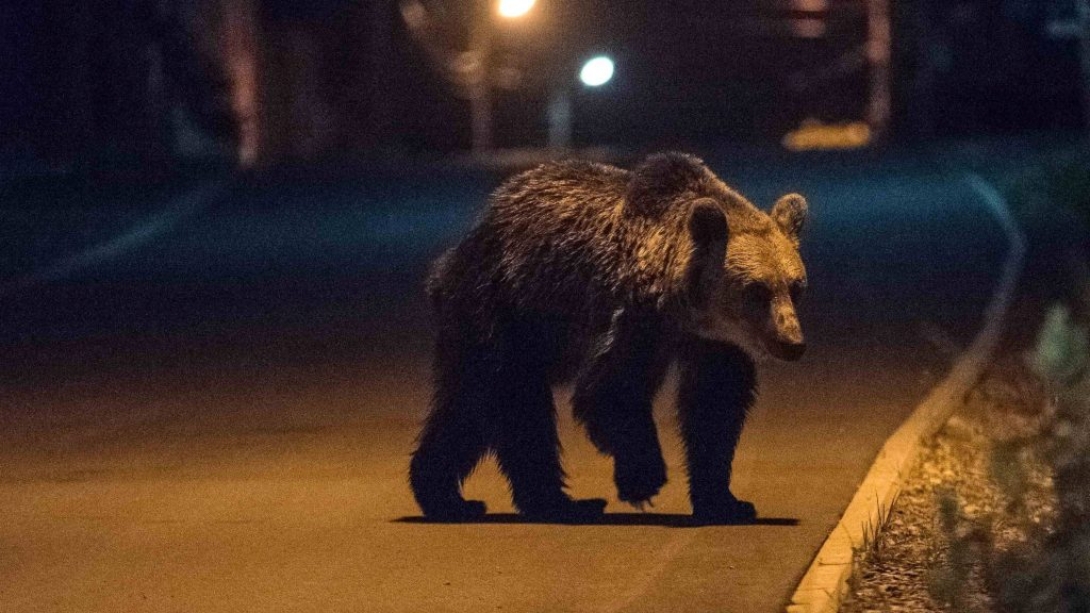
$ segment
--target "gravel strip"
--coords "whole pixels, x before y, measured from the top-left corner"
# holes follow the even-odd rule
[[[933,442],[925,447],[886,523],[859,563],[851,582],[851,593],[841,607],[843,613],[884,612],[969,612],[994,610],[989,585],[1002,578],[986,562],[996,554],[1026,545],[1028,535],[1037,533],[1052,517],[1054,501],[1049,471],[1038,454],[1035,442],[1046,411],[1045,392],[1014,351],[1000,356]]]

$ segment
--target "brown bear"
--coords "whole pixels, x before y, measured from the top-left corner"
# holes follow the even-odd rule
[[[748,409],[756,397],[755,361],[770,356],[786,360],[799,359],[805,346],[795,308],[806,286],[806,272],[798,251],[799,235],[807,215],[806,199],[796,194],[781,196],[767,215],[715,176],[701,160],[681,153],[653,154],[632,171],[584,161],[553,162],[510,178],[492,195],[489,205],[466,238],[436,262],[428,285],[437,321],[434,400],[411,461],[409,482],[425,517],[450,521],[473,519],[485,513],[484,502],[464,500],[461,485],[485,454],[494,453],[509,483],[515,506],[527,518],[552,521],[588,521],[604,512],[605,499],[573,500],[566,494],[551,384],[574,380],[573,411],[598,449],[614,458],[614,478],[620,500],[641,507],[657,494],[668,478],[652,413],[652,400],[671,361],[679,364],[678,410],[694,518],[704,522],[738,522],[755,518],[753,504],[736,499],[730,490],[732,460]]]

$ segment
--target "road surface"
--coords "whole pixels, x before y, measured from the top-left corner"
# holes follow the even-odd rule
[[[2,205],[17,222],[3,254],[9,268],[0,282],[0,609],[6,613],[151,611],[572,612],[769,612],[781,610],[805,568],[846,505],[881,444],[936,381],[976,330],[1006,249],[1001,230],[971,190],[924,155],[722,156],[707,159],[722,176],[764,207],[782,192],[799,190],[811,200],[811,221],[803,242],[812,288],[801,315],[811,349],[802,362],[765,368],[761,398],[744,434],[735,464],[735,492],[756,504],[761,519],[753,526],[687,527],[688,507],[669,389],[660,396],[656,413],[672,479],[646,514],[616,502],[609,461],[597,455],[570,418],[566,389],[556,391],[572,495],[611,498],[604,522],[580,526],[525,523],[514,514],[494,463],[485,462],[467,484],[467,496],[487,500],[492,514],[480,523],[450,525],[421,523],[406,482],[407,458],[429,397],[430,328],[420,286],[428,262],[466,229],[495,176],[449,168],[334,177],[294,176],[155,192],[135,189],[89,195],[86,185]],[[71,207],[42,220],[34,208],[51,199]]]

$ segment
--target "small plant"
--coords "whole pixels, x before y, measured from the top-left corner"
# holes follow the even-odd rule
[[[966,598],[965,589],[967,574],[967,566],[964,562],[968,559],[966,541],[959,536],[960,518],[960,504],[955,493],[950,489],[938,493],[939,531],[947,548],[947,562],[935,568],[928,585],[932,598],[954,610],[960,610]]]
[[[851,583],[858,586],[866,581],[862,571],[865,565],[881,565],[885,562],[886,556],[887,541],[883,536],[893,517],[900,495],[899,491],[888,506],[883,508],[876,497],[875,502],[876,513],[873,522],[868,521],[864,526],[860,544],[853,552],[853,559]],[[886,602],[886,609],[890,603]],[[883,598],[887,597],[883,593]]]
[[[898,493],[884,510],[876,497],[875,502],[876,511],[875,522],[869,522],[863,527],[862,543],[855,553],[856,560],[866,559],[881,563],[883,552],[883,539],[879,538],[890,522],[897,503]],[[856,563],[855,568],[860,567]]]
[[[989,458],[989,473],[992,479],[1005,495],[1007,502],[1006,510],[1008,515],[1018,518],[1024,517],[1026,504],[1025,497],[1029,487],[1029,478],[1026,471],[1026,457],[1032,440],[1017,438],[1006,441],[1002,441],[995,444],[992,449]]]
[[[976,609],[971,603],[969,588],[974,569],[994,548],[992,536],[993,523],[990,517],[970,518],[966,517],[956,493],[950,488],[937,492],[938,516],[938,527],[945,553],[943,561],[933,569],[928,586],[933,599],[951,611],[966,612]]]

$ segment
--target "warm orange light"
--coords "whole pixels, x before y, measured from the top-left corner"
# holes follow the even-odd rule
[[[517,18],[523,16],[530,11],[535,4],[536,0],[500,0],[498,7],[498,13],[501,17],[510,18]]]
[[[813,119],[808,119],[796,130],[789,133],[783,137],[782,144],[788,149],[794,151],[851,149],[864,147],[871,143],[873,136],[870,126],[862,122],[855,122],[836,124],[825,124]]]

